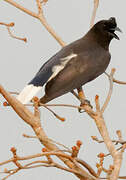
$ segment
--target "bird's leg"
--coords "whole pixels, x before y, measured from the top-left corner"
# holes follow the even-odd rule
[[[80,102],[80,98],[78,94],[73,90],[71,92]],[[78,108],[78,110],[81,114],[82,112],[82,110]],[[83,110],[83,112],[84,112],[84,111]]]
[[[78,93],[79,100],[80,100],[82,104],[86,104],[85,103],[86,98],[83,90],[81,86],[80,88],[77,89]]]
[[[83,90],[81,86],[80,88],[77,89],[78,93],[78,95],[80,102],[81,102],[80,107],[84,105],[85,103],[86,98]],[[83,111],[85,110],[79,109],[77,110],[81,113],[85,112]]]
[[[73,90],[71,92],[80,102],[80,99],[77,93]]]
[[[70,92],[80,101],[81,101],[81,105],[79,106],[82,106],[82,99],[80,99],[79,94],[77,93],[73,90]],[[78,108],[78,111],[81,113],[86,111],[81,111],[83,110]],[[84,97],[83,98],[84,100]],[[84,102],[83,103],[84,105]]]
[[[80,99],[81,103],[80,106],[87,105],[88,105],[92,108],[93,108],[89,100],[86,99],[84,92],[82,88],[83,87],[81,87],[77,89],[78,93],[79,101]],[[80,108],[79,111],[80,112],[82,112]]]

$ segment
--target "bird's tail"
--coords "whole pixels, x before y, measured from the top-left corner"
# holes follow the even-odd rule
[[[28,85],[24,87],[24,88],[21,92],[17,97],[17,98],[21,103],[25,104],[29,102],[37,93],[41,90],[42,86],[35,86],[32,84],[28,84]]]

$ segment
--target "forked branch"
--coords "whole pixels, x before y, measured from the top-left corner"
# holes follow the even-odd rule
[[[39,116],[38,115],[36,116],[31,112],[28,110],[26,106],[25,106],[21,103],[14,97],[9,94],[0,84],[0,92],[7,101],[9,104],[15,111],[27,124],[31,126],[40,142],[50,151],[59,151],[58,147],[52,143],[47,136],[44,131],[41,125]],[[66,155],[64,153],[64,158],[63,155],[57,157],[61,160],[71,169],[78,171],[80,175],[79,176],[76,172],[75,175],[80,178],[79,179],[83,180],[87,179],[88,180],[93,180],[97,179],[88,173],[77,164],[74,163],[68,159],[65,158]],[[36,106],[35,108],[37,108]]]
[[[20,10],[33,17],[38,19],[43,25],[46,29],[56,40],[61,46],[65,46],[65,43],[63,41],[52,28],[47,22],[44,16],[44,13],[43,12],[41,0],[36,0],[38,9],[38,13],[33,12],[30,10],[24,7],[12,0],[3,0],[6,2],[10,4]]]

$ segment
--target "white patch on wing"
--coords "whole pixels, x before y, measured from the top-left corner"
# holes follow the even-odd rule
[[[52,69],[53,74],[52,75],[48,80],[47,82],[54,78],[62,69],[64,69],[66,65],[72,58],[77,57],[77,54],[72,53],[71,55],[70,53],[70,55],[60,59],[61,61],[62,62],[58,65],[53,66]]]
[[[39,93],[39,90],[43,87],[39,86],[38,87],[31,84],[30,84],[26,86],[25,86],[23,90],[21,92],[17,97],[17,98],[21,103],[25,104],[29,102],[37,93],[38,91]]]

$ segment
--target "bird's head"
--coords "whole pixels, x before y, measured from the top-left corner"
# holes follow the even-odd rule
[[[102,20],[96,23],[93,28],[95,31],[96,32],[101,36],[102,36],[102,38],[106,37],[107,38],[110,40],[114,38],[118,39],[119,41],[119,37],[115,34],[115,30],[116,31],[122,32],[119,27],[117,27],[116,19],[113,17],[112,17],[107,20]]]

